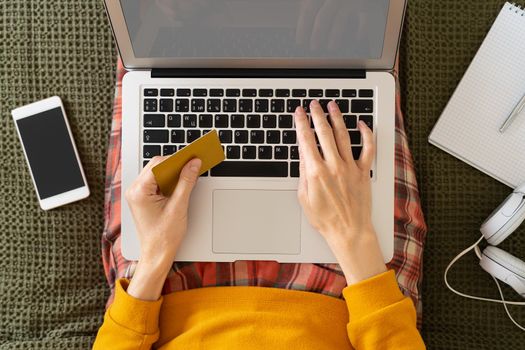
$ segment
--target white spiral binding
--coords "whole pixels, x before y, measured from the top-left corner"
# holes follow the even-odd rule
[[[522,6],[515,3],[509,3],[509,10],[511,11],[515,11],[516,14],[520,14],[521,12],[521,17],[525,17],[525,8],[522,7]]]

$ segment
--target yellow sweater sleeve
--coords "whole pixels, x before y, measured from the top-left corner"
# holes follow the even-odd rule
[[[343,294],[346,301],[350,317],[347,329],[350,341],[356,350],[377,349],[425,349],[424,343],[416,327],[416,312],[411,299],[404,297],[398,287],[394,272],[392,270],[344,289]]]
[[[107,310],[104,317],[104,322],[98,332],[93,348],[95,350],[102,349],[125,350],[142,350],[151,349],[152,344],[156,342],[159,337],[159,315],[162,302],[162,297],[157,301],[142,301],[129,296],[126,292],[129,282],[128,280],[122,279],[117,281],[114,302]]]

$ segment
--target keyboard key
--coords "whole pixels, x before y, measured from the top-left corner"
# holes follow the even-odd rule
[[[258,161],[225,161],[210,170],[211,176],[226,177],[288,177],[288,162],[278,162],[272,161],[268,162]]]
[[[263,99],[257,99],[255,102],[255,112],[260,113],[265,113],[269,111],[269,100]]]
[[[224,90],[222,89],[210,89],[209,95],[212,97],[223,97],[224,95]]]
[[[259,96],[262,97],[273,97],[273,90],[271,89],[262,89],[260,90],[259,91]]]
[[[207,95],[207,89],[197,88],[195,89],[193,89],[193,96],[196,97],[206,97]]]
[[[256,147],[254,146],[243,146],[242,151],[243,155],[243,159],[256,159],[257,153]]]
[[[257,95],[257,90],[255,89],[243,89],[242,92],[242,96],[245,97],[256,97]]]
[[[247,128],[259,128],[260,126],[260,119],[261,119],[260,115],[248,115],[247,118]]]
[[[373,132],[373,116],[371,115],[361,115],[359,119],[365,123]]]
[[[208,99],[207,102],[207,112],[211,112],[212,113],[221,111],[221,100],[219,99]]]
[[[351,97],[349,98],[357,97],[357,91],[354,89],[346,89],[342,91],[342,97]]]
[[[309,97],[323,97],[323,90],[319,89],[311,89],[308,91]]]
[[[297,142],[296,130],[286,130],[284,131],[283,132],[283,143],[286,144],[296,144]]]
[[[160,111],[163,112],[173,112],[173,100],[171,99],[161,99],[160,102]]]
[[[296,89],[292,90],[292,96],[295,97],[305,97],[307,96],[307,92],[306,89]]]
[[[191,90],[189,89],[177,89],[177,96],[180,97],[187,97],[191,96]]]
[[[237,100],[233,99],[224,99],[223,102],[223,112],[237,112]]]
[[[154,97],[158,96],[158,89],[144,89],[144,96],[149,97]]]
[[[168,114],[168,127],[172,128],[175,127],[181,127],[181,123],[182,117],[180,114]]]
[[[233,134],[232,130],[220,130],[218,134],[219,134],[219,138],[222,144],[223,143],[232,143],[233,141]]]
[[[289,99],[287,102],[287,112],[290,113],[294,113],[297,107],[301,106],[301,101],[298,99]]]
[[[235,143],[240,144],[244,144],[248,143],[248,131],[244,130],[239,130],[235,131]]]
[[[333,100],[326,99],[323,99],[319,100],[319,102],[325,113],[328,113],[328,104]]]
[[[285,100],[281,99],[275,99],[271,100],[271,112],[274,113],[281,113],[285,111]]]
[[[336,89],[328,89],[326,90],[325,91],[325,96],[328,97],[340,97],[340,91]]]
[[[144,99],[144,103],[143,108],[145,112],[157,112],[157,99]]]
[[[291,162],[290,165],[290,177],[296,178],[300,177],[300,162]]]
[[[218,128],[228,128],[229,121],[228,119],[228,115],[224,114],[216,114],[214,120],[215,118],[215,127]]]
[[[240,90],[238,89],[227,89],[226,92],[226,96],[229,97],[240,97]]]
[[[277,126],[277,117],[274,115],[264,115],[263,118],[263,128],[276,128]]]
[[[209,128],[213,127],[213,116],[210,114],[203,114],[199,115],[199,127],[202,128]]]
[[[298,160],[300,159],[298,146],[292,146],[290,149],[290,159],[294,160]]]
[[[188,112],[189,110],[189,100],[187,99],[176,99],[175,102],[175,111],[178,112]]]
[[[148,158],[148,159],[152,158],[156,156],[160,156],[161,154],[161,146],[149,145],[145,145],[143,148],[143,158]]]
[[[144,160],[143,163],[143,168],[146,167],[150,160]]]
[[[348,131],[352,145],[360,145],[361,143],[361,135],[360,131],[359,131],[351,130],[353,131]]]
[[[348,113],[349,111],[349,101],[347,100],[339,99],[335,101],[339,107],[341,113]],[[353,100],[352,102],[354,102]]]
[[[291,115],[279,115],[279,128],[292,128],[293,126],[293,119]]]
[[[250,143],[255,144],[260,144],[264,143],[264,131],[260,130],[252,130],[250,133]]]
[[[164,97],[171,97],[175,96],[175,90],[173,89],[161,89],[160,91],[160,95]]]
[[[229,159],[240,159],[240,146],[227,146],[226,149],[226,157]]]
[[[364,90],[359,90],[359,97],[364,98],[370,98],[374,96],[374,90],[370,89],[362,89]]]
[[[266,142],[269,144],[279,144],[280,142],[280,131],[276,130],[271,130],[266,132]]]
[[[354,160],[358,160],[362,151],[362,147],[360,146],[358,147],[352,147],[352,152]]]
[[[179,145],[178,148],[179,151],[183,149],[186,145]]]
[[[201,137],[201,131],[199,130],[187,130],[187,143],[190,143],[196,140],[200,137]]]
[[[164,145],[163,148],[163,154],[164,156],[168,156],[173,154],[177,152],[177,146],[175,145]]]
[[[183,126],[186,128],[196,128],[197,126],[197,115],[193,114],[185,114],[183,117]]]
[[[353,115],[344,115],[343,117],[345,125],[347,129],[356,129],[357,127],[357,116]]]
[[[288,159],[288,147],[286,146],[276,146],[274,150],[274,155],[275,159],[280,160],[284,160]]]
[[[244,128],[245,123],[244,119],[245,121],[244,115],[237,114],[233,114],[232,116],[231,114],[231,122],[230,124],[232,128]]]
[[[145,129],[143,132],[143,142],[146,143],[168,143],[169,137],[169,135],[168,130],[159,130]]]
[[[185,135],[184,130],[171,130],[171,143],[184,143],[185,141]]]
[[[144,114],[143,119],[144,123],[143,124],[144,127],[165,127],[165,116],[162,114]]]
[[[272,159],[272,147],[270,146],[259,146],[258,149],[258,159],[260,159],[267,160]]]
[[[302,106],[304,110],[305,110],[307,114],[308,113],[310,112],[310,105],[312,101],[311,99],[304,99],[302,103]]]
[[[212,130],[208,129],[203,129],[202,131],[202,135],[204,135],[210,132]]]
[[[363,113],[373,113],[373,100],[352,100],[352,105],[351,107],[352,113],[358,113],[356,114]]]
[[[248,113],[253,111],[253,100],[249,99],[240,99],[239,102],[239,112]]]
[[[276,97],[289,97],[290,95],[290,90],[286,89],[277,89],[276,92]]]
[[[191,103],[192,109],[191,107],[192,112],[205,112],[205,100],[203,99],[193,99],[191,102]]]

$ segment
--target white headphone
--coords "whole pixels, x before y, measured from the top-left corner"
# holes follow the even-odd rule
[[[525,298],[525,262],[503,250],[496,247],[516,230],[525,219],[525,183],[512,192],[501,205],[493,211],[493,212],[481,226],[480,230],[482,234],[479,240],[456,256],[446,268],[444,276],[445,282],[448,288],[455,293],[461,296],[472,299],[499,303],[503,304],[508,316],[516,326],[525,331],[525,327],[521,326],[513,319],[508,310],[507,305],[525,305],[525,302],[513,302],[505,300],[500,286],[498,280],[507,284],[515,290],[520,295]],[[497,285],[502,300],[491,299],[473,296],[462,293],[451,287],[448,282],[447,277],[449,270],[457,261],[473,249],[480,260],[480,266],[492,276]],[[484,238],[490,245],[481,252],[478,245]]]

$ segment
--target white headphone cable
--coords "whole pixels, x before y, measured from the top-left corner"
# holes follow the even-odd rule
[[[465,255],[472,250],[475,250],[476,255],[481,259],[481,253],[478,247],[478,245],[484,238],[483,234],[475,243],[464,250],[460,253],[450,262],[445,271],[444,276],[444,280],[447,287],[454,293],[460,296],[471,299],[475,300],[484,301],[503,304],[504,307],[507,314],[513,323],[519,328],[525,332],[525,328],[516,322],[511,315],[508,309],[507,305],[525,305],[525,302],[521,302],[507,301],[505,300],[499,283],[495,277],[491,275],[495,282],[498,288],[501,298],[501,300],[487,298],[481,297],[473,296],[460,292],[452,287],[449,283],[447,278],[450,268],[460,259]]]

